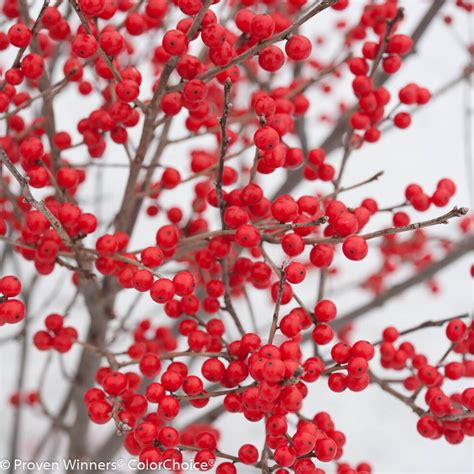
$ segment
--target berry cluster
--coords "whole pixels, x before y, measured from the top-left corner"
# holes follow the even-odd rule
[[[474,436],[473,419],[469,417],[456,419],[456,415],[463,414],[463,410],[472,411],[472,388],[465,389],[462,393],[454,393],[448,396],[442,386],[445,380],[458,380],[463,377],[474,377],[474,362],[468,359],[458,362],[445,362],[444,357],[435,365],[430,365],[426,356],[417,352],[415,346],[409,341],[402,342],[397,348],[395,344],[401,334],[395,327],[391,326],[384,329],[383,334],[383,341],[380,345],[380,363],[384,368],[400,371],[408,370],[412,373],[402,380],[405,389],[414,393],[415,398],[421,390],[426,389],[424,398],[428,408],[426,413],[418,407],[414,407],[422,415],[417,424],[417,429],[422,436],[433,439],[437,439],[443,436],[449,443],[458,444],[467,436]],[[455,353],[465,355],[471,353],[474,343],[474,325],[467,326],[461,319],[451,319],[446,327],[446,336],[452,345],[452,349]]]
[[[343,462],[346,435],[335,428],[335,415],[307,408],[322,382],[333,392],[362,392],[372,383],[407,406],[416,416],[420,435],[456,444],[473,434],[474,388],[448,390],[445,383],[474,376],[474,327],[462,316],[426,323],[401,331],[392,326],[385,328],[382,341],[350,340],[356,318],[371,309],[370,305],[338,316],[339,295],[327,295],[326,281],[350,270],[359,277],[357,285],[375,295],[374,308],[390,298],[391,277],[408,271],[437,294],[436,268],[471,251],[474,222],[467,209],[456,207],[420,221],[416,215],[448,206],[456,192],[456,184],[445,176],[429,194],[416,181],[406,187],[403,202],[386,207],[383,196],[352,201],[345,192],[366,186],[382,176],[383,172],[354,183],[347,177],[347,163],[359,149],[384,139],[390,129],[408,129],[414,113],[437,98],[429,89],[402,76],[404,59],[415,52],[419,36],[403,33],[405,12],[397,0],[367,1],[349,21],[350,0],[289,1],[149,0],[76,0],[28,6],[24,0],[5,0],[2,5],[0,51],[5,54],[0,80],[0,121],[5,122],[0,139],[0,240],[40,275],[59,274],[75,297],[64,310],[54,307],[31,339],[38,350],[80,354],[71,395],[53,422],[70,435],[70,452],[75,458],[86,455],[87,422],[113,425],[129,454],[148,464],[168,460],[181,464],[190,452],[199,470],[232,474],[251,466],[266,474],[323,474],[326,468],[340,474],[371,473],[371,465]],[[260,425],[264,440],[236,439],[234,453],[220,451],[223,432],[215,421],[222,414]],[[26,308],[17,298],[22,286],[17,277],[0,278],[0,324],[21,322]],[[124,168],[124,185],[106,218],[88,197],[110,170]],[[445,325],[449,348],[438,362],[429,360],[405,334]],[[322,60],[326,37],[305,26],[319,14],[335,19],[334,35],[341,38],[341,51],[331,60]],[[458,230],[464,240],[433,236],[425,229],[461,217]],[[22,386],[11,398],[12,405],[40,403],[46,417],[51,415],[37,391],[25,394]],[[66,316],[78,310],[77,297],[90,326],[84,333],[65,323]],[[316,96],[335,96],[342,90],[346,97],[332,112],[323,113]],[[316,115],[333,130],[322,144],[314,143],[319,133],[308,133]],[[81,107],[65,111],[58,98],[65,89],[80,95]],[[142,296],[150,303],[149,316],[134,313]],[[154,231],[142,232],[140,249],[134,240],[144,218]],[[363,275],[368,251],[376,269]],[[435,2],[427,21],[433,20],[444,2]],[[457,1],[458,13],[472,10],[467,1]],[[65,413],[76,413],[76,422],[66,426]],[[389,82],[394,75],[404,87],[392,88]],[[467,80],[473,69],[468,65],[459,78]],[[128,311],[121,304],[129,296],[134,299]],[[341,162],[332,162],[334,150],[341,151]],[[293,192],[299,182],[305,182],[304,192]],[[394,370],[401,379],[384,378]],[[185,152],[172,145],[186,142]],[[426,407],[416,400],[423,393]],[[256,314],[253,300],[261,300]]]
[[[52,273],[61,251],[69,249],[63,239],[51,225],[50,220],[41,212],[32,208],[26,203],[25,216],[25,227],[23,228],[18,250],[26,260],[34,261],[36,271],[43,276]],[[86,235],[95,231],[97,224],[97,218],[92,213],[82,213],[79,207],[72,203],[60,203],[53,197],[47,200],[48,209],[57,220],[67,234],[72,238]],[[30,177],[30,183],[35,180]],[[41,170],[46,170],[40,167]]]
[[[15,298],[21,293],[21,281],[16,276],[11,275],[0,278],[0,326],[7,324],[13,324],[18,323],[24,319],[25,315],[25,307],[23,303]]]
[[[40,330],[35,333],[33,337],[33,342],[37,349],[43,351],[47,351],[53,349],[60,353],[65,353],[69,351],[78,337],[76,328],[64,326],[64,317],[59,314],[50,314],[44,319],[45,330]]]
[[[448,204],[450,199],[456,193],[456,187],[452,180],[445,178],[438,182],[436,190],[431,197],[423,192],[423,189],[417,184],[408,185],[405,191],[405,196],[408,202],[418,211],[422,212],[428,210],[431,203],[438,207],[443,207]]]
[[[360,391],[366,388],[369,383],[368,371],[369,367],[368,363],[374,356],[375,352],[373,346],[366,341],[358,341],[351,346],[343,342],[336,343],[331,350],[331,357],[341,368],[346,364],[347,375],[341,372],[335,372],[331,373],[328,379],[328,384],[330,389],[335,392],[341,392],[348,388],[352,391]]]
[[[288,340],[278,347],[271,344],[262,344],[258,335],[249,333],[240,340],[229,344],[229,350],[227,365],[209,352],[201,368],[202,377],[188,374],[188,367],[180,362],[171,361],[165,370],[161,370],[160,382],[152,382],[148,384],[144,395],[138,393],[142,379],[134,372],[122,372],[103,367],[97,373],[96,379],[101,387],[88,389],[83,398],[92,422],[103,424],[114,418],[117,428],[126,433],[125,446],[130,453],[139,455],[142,462],[152,463],[172,459],[182,462],[181,445],[190,446],[197,450],[194,460],[198,466],[212,465],[216,460],[215,454],[219,433],[206,425],[191,425],[181,432],[170,424],[179,414],[182,401],[186,400],[196,408],[203,408],[215,394],[204,389],[204,381],[218,382],[227,388],[223,401],[224,409],[231,413],[242,412],[247,419],[254,422],[264,419],[267,436],[266,449],[272,450],[275,461],[282,467],[293,466],[297,473],[316,468],[307,455],[312,452],[322,463],[341,458],[346,439],[342,432],[336,431],[330,415],[324,412],[316,414],[311,421],[301,415],[295,432],[289,438],[288,413],[298,413],[309,390],[306,384],[315,382],[324,370],[324,364],[320,358],[313,357],[303,361],[297,344]],[[175,349],[176,341],[164,327],[151,331],[150,322],[144,319],[135,331],[135,343],[128,348],[128,355],[139,364],[140,371],[146,378],[155,378],[162,368],[161,360],[173,359],[186,354],[161,352]],[[361,391],[366,383],[360,380],[367,370],[367,360],[373,357],[374,349],[368,342],[360,341],[347,351],[336,345],[333,357],[340,365],[347,363],[347,369],[354,382],[346,382],[354,390]],[[244,464],[258,466],[259,450],[253,444],[243,444],[235,459]],[[218,465],[216,473],[237,473],[233,463],[225,462]],[[361,463],[356,472],[370,472],[370,466]],[[149,405],[158,405],[157,411],[147,413]],[[249,376],[255,381],[246,386],[241,385]],[[218,324],[220,320],[210,320],[208,327]],[[203,347],[193,347],[189,338],[193,352]]]

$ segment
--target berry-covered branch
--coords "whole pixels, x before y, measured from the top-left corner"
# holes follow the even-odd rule
[[[0,46],[0,269],[0,344],[3,351],[18,347],[19,358],[8,357],[17,380],[8,401],[14,410],[10,449],[11,461],[35,442],[31,457],[38,460],[51,453],[79,460],[110,460],[126,456],[148,465],[173,461],[176,473],[192,460],[194,469],[230,474],[250,469],[267,473],[371,473],[371,465],[348,458],[352,418],[320,410],[321,396],[345,397],[346,391],[389,394],[412,417],[414,434],[458,444],[474,434],[474,388],[464,386],[474,377],[474,330],[467,314],[425,321],[421,308],[407,308],[398,296],[412,288],[421,298],[434,298],[454,282],[445,280],[442,271],[454,262],[459,262],[458,281],[469,277],[465,258],[474,248],[472,216],[464,205],[467,186],[444,174],[463,175],[454,165],[419,176],[414,165],[405,176],[390,176],[388,161],[395,158],[404,133],[420,134],[419,142],[437,141],[436,133],[412,130],[426,109],[471,77],[473,64],[458,64],[455,53],[439,70],[441,88],[421,68],[419,84],[405,64],[409,57],[423,65],[422,50],[415,51],[435,20],[441,19],[457,39],[471,3],[460,0],[445,14],[446,1],[436,0],[426,7],[410,35],[404,26],[417,10],[396,0],[369,0],[354,7],[349,0],[242,2],[199,0],[71,0],[67,2],[8,0],[1,5]],[[378,340],[368,342],[371,318],[360,319],[389,301],[397,307]],[[378,142],[394,143],[381,154],[376,170],[368,170],[359,155],[377,153]],[[430,327],[438,359],[428,358],[420,332]],[[241,438],[225,428],[242,422],[256,424]],[[451,117],[446,117],[443,139],[455,143]],[[461,40],[456,44],[472,60],[472,46]],[[415,318],[408,329],[398,330],[408,312]],[[24,433],[26,414],[39,425]],[[104,435],[105,442],[97,444],[93,423]],[[461,294],[457,306],[470,304]],[[411,160],[426,158],[418,151]],[[354,341],[354,326],[362,336]],[[21,284],[31,274],[31,284]]]

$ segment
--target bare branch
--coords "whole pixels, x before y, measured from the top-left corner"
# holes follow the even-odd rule
[[[461,319],[468,318],[469,314],[465,313],[460,315],[454,316],[440,320],[434,321],[426,321],[416,326],[399,332],[399,336],[403,336],[426,328],[443,326],[446,323],[456,319]],[[384,340],[379,340],[372,344],[376,346],[381,344]]]
[[[280,277],[275,307],[272,319],[272,322],[268,339],[268,343],[271,344],[273,341],[276,332],[279,316],[279,314],[285,283],[286,278],[284,265],[281,266],[280,273]]]
[[[442,224],[447,224],[450,219],[463,216],[468,213],[468,209],[463,207],[459,208],[455,206],[452,210],[436,218],[431,219],[414,223],[404,226],[392,227],[364,234],[360,234],[359,236],[366,240],[369,240],[387,235],[392,235],[405,232]],[[322,243],[343,243],[346,238],[332,237],[330,238],[304,238],[305,242],[313,244]]]

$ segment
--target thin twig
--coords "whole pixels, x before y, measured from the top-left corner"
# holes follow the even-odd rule
[[[276,299],[274,312],[273,314],[271,326],[268,339],[268,343],[272,344],[276,332],[279,316],[280,309],[283,293],[285,286],[286,275],[285,274],[285,268],[284,263],[280,269],[280,277],[278,287],[277,297]]]

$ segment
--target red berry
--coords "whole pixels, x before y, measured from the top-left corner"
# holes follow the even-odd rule
[[[254,464],[258,459],[259,454],[257,449],[254,445],[250,444],[245,444],[239,448],[238,455],[240,461],[244,464]]]
[[[404,112],[400,112],[395,115],[395,116],[393,120],[396,127],[403,129],[404,129],[409,127],[411,122],[411,117],[409,113]]]
[[[350,260],[358,261],[363,259],[367,256],[368,252],[368,247],[367,243],[363,238],[359,236],[354,235],[345,239],[342,247],[344,255]]]
[[[312,338],[315,343],[320,345],[324,345],[329,343],[333,339],[334,335],[333,331],[330,326],[324,324],[320,324],[312,331]]]
[[[112,412],[112,407],[107,401],[103,400],[96,400],[88,405],[88,414],[90,418],[94,423],[101,424],[105,424],[110,420]]]
[[[268,126],[263,126],[256,131],[254,135],[254,141],[256,146],[260,149],[264,151],[272,150],[278,145],[279,141],[279,136],[277,132],[272,128]]]
[[[154,354],[150,353],[144,355],[140,361],[139,366],[141,373],[147,377],[151,378],[158,374],[161,368],[161,363],[159,358]]]
[[[16,277],[11,275],[12,276],[6,276],[0,279],[0,291],[5,297],[9,298],[18,296],[21,290],[21,284],[20,280]]]
[[[182,31],[178,30],[169,30],[164,34],[162,42],[163,47],[168,54],[173,55],[181,55],[185,53],[187,49],[188,45],[188,41],[186,35]]]
[[[307,37],[300,35],[294,35],[285,43],[285,51],[288,57],[296,61],[301,61],[307,59],[310,55],[312,50],[312,46],[310,41]]]
[[[30,42],[32,37],[32,33],[26,25],[20,23],[16,23],[18,24],[12,25],[9,29],[7,34],[9,42],[14,46],[20,48],[26,48]]]
[[[461,319],[456,319],[449,322],[446,328],[446,335],[450,341],[454,342],[458,342],[462,340],[466,337],[467,333],[467,326]]]
[[[275,27],[275,23],[272,16],[267,14],[257,14],[251,19],[250,26],[250,31],[252,35],[259,39],[265,39],[269,38],[273,34]]]
[[[318,321],[323,322],[328,322],[332,320],[336,317],[337,311],[335,304],[329,300],[323,300],[318,302],[314,310],[315,317]]]
[[[115,396],[119,395],[127,389],[128,385],[128,380],[124,373],[117,372],[111,372],[107,374],[102,382],[105,392],[110,395]]]
[[[334,255],[334,250],[332,246],[324,244],[317,244],[311,249],[310,256],[310,260],[313,265],[319,268],[326,268],[330,266],[332,262]]]
[[[276,46],[272,45],[261,50],[259,54],[258,61],[260,67],[266,71],[271,72],[275,72],[283,66],[284,62],[284,55],[280,48]]]
[[[336,457],[337,453],[337,446],[334,440],[328,438],[325,439],[321,439],[316,441],[315,448],[315,454],[318,459],[323,462],[328,462],[332,460]]]
[[[88,58],[94,55],[98,49],[98,45],[96,40],[93,35],[85,34],[79,34],[75,36],[71,43],[72,51],[78,56],[82,58]]]

